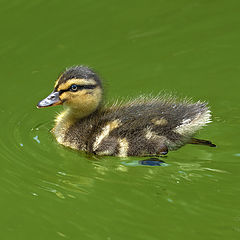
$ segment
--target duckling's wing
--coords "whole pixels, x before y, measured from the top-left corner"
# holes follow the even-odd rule
[[[118,118],[125,123],[132,125],[138,124],[143,127],[148,126],[155,126],[155,128],[163,129],[164,128],[174,131],[182,135],[191,135],[201,128],[203,126],[210,122],[211,114],[206,102],[202,102],[192,103],[186,100],[178,102],[174,99],[170,99],[166,100],[162,99],[155,98],[151,99],[139,99],[139,101],[135,100],[119,107],[119,108],[109,114],[116,115],[112,118]]]
[[[133,101],[111,109],[104,114],[105,122],[112,119],[117,119],[121,124],[113,132],[116,136],[125,137],[133,140],[140,141],[141,138],[149,139],[149,141],[153,139],[159,139],[162,144],[166,144],[170,150],[177,148],[188,142],[195,132],[199,130],[203,126],[210,122],[211,115],[206,103],[199,102],[193,103],[187,100],[178,102],[174,99],[166,100],[164,99],[154,98],[152,99],[142,99]]]

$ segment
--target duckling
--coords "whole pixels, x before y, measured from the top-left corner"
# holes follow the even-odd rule
[[[103,88],[102,83],[98,75],[91,69],[85,66],[75,66],[67,69],[60,76],[57,80],[53,91],[49,96],[38,103],[37,107],[42,108],[59,105],[65,106],[64,111],[59,114],[55,120],[55,125],[52,132],[58,143],[70,148],[87,152],[99,155],[107,155],[123,157],[132,156],[159,156],[167,154],[169,150],[175,150],[181,147],[187,143],[207,145],[212,147],[216,146],[209,141],[193,138],[194,134],[205,125],[210,122],[211,115],[207,103],[198,101],[195,104],[188,100],[179,101],[173,97],[139,97],[125,103],[116,103],[108,107],[103,105]]]

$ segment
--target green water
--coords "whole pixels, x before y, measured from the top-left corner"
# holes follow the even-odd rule
[[[37,239],[131,240],[184,239],[240,239],[240,180],[239,117],[240,36],[240,2],[232,0],[187,0],[133,1],[107,0],[53,1],[39,0],[31,1],[23,0],[1,1],[0,15],[1,25],[0,52],[1,76],[0,113],[0,164],[1,168],[0,181],[0,240]],[[217,149],[200,146],[186,146],[175,152],[171,152],[163,160],[168,164],[164,166],[145,166],[138,164],[139,158],[122,159],[110,157],[92,159],[85,155],[59,146],[49,132],[52,126],[55,114],[60,111],[61,107],[38,110],[35,106],[37,102],[50,93],[57,76],[65,67],[78,64],[84,64],[95,68],[105,81],[106,97],[111,100],[121,97],[134,96],[145,93],[156,94],[163,89],[178,95],[209,101],[213,115],[213,123],[199,132],[198,137],[211,140],[218,145]]]

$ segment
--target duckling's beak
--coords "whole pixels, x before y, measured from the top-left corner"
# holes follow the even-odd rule
[[[53,91],[49,96],[42,100],[37,104],[37,108],[42,108],[47,107],[54,106],[62,104],[62,102],[60,98],[59,97],[59,92],[55,92]]]

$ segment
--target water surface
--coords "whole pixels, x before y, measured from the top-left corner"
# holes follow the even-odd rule
[[[1,202],[0,239],[104,239],[108,240],[125,239],[146,239],[151,240],[166,239],[239,239],[240,230],[239,187],[240,150],[239,145],[239,97],[240,53],[239,10],[240,4],[235,1],[193,1],[189,0],[177,1],[109,1],[84,0],[68,2],[38,0],[31,3],[25,0],[1,1],[0,16],[1,24],[0,57],[1,68],[0,121],[1,126],[0,139],[0,160],[1,167],[0,182]],[[60,107],[38,110],[35,106],[37,102],[51,92],[57,75],[66,67],[78,64],[84,64],[95,68],[103,78],[106,89],[106,98],[111,101],[117,98],[135,97],[140,94],[156,94],[163,89],[180,95],[208,101],[213,112],[213,123],[198,133],[198,138],[209,139],[217,144],[218,148],[207,148],[203,146],[186,146],[162,159],[167,163],[160,166],[151,166],[138,164],[145,158],[119,158],[109,157],[93,158],[81,153],[64,148],[56,143],[50,132],[56,112],[62,111]]]

